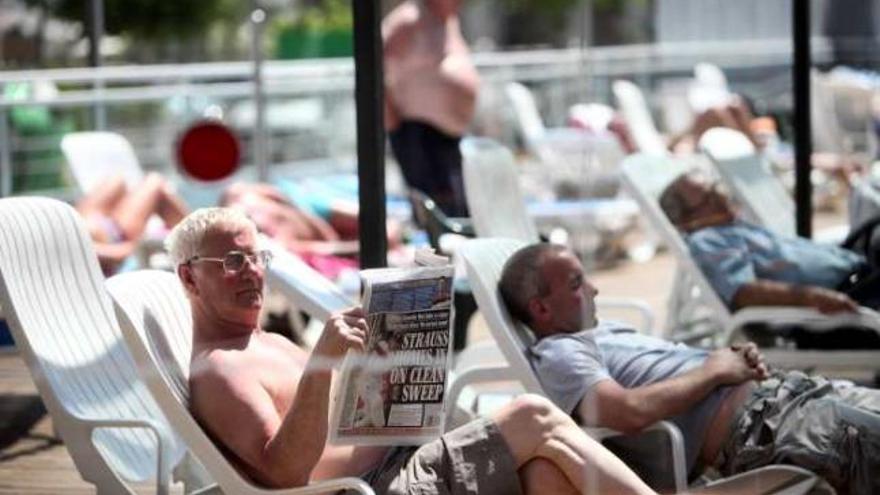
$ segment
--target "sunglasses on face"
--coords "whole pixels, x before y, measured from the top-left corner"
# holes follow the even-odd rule
[[[231,251],[221,258],[215,257],[209,257],[195,256],[189,259],[186,263],[190,263],[202,261],[217,262],[221,263],[225,272],[229,274],[235,274],[242,270],[248,261],[255,266],[261,269],[265,269],[269,264],[272,258],[272,253],[267,250],[261,250],[254,253],[247,253],[240,251]]]

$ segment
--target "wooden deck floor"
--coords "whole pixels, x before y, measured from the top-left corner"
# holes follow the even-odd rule
[[[81,480],[65,447],[53,434],[50,417],[46,413],[26,366],[16,353],[2,353],[0,357],[0,494],[81,494],[94,493],[94,487]]]

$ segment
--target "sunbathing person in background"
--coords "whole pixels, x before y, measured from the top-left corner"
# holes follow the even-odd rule
[[[880,494],[880,391],[798,372],[769,372],[754,344],[748,343],[712,351],[689,347],[642,334],[626,324],[597,320],[595,300],[598,291],[587,281],[580,260],[567,248],[550,244],[535,244],[519,250],[505,262],[498,289],[511,315],[531,328],[537,340],[526,353],[544,389],[559,407],[586,425],[606,427],[625,432],[637,432],[660,420],[672,420],[682,431],[689,474],[698,474],[704,467],[715,467],[724,477],[775,463],[798,465],[825,478],[841,494]]]
[[[133,253],[144,234],[147,223],[150,217],[155,214],[161,218],[167,228],[173,227],[188,213],[188,209],[182,199],[175,194],[166,180],[158,174],[150,173],[134,189],[129,190],[121,177],[106,178],[77,202],[76,209],[84,219],[95,246],[101,267],[105,275],[113,274],[122,262]]]
[[[470,494],[497,494],[654,493],[619,460],[585,433],[568,417],[544,398],[523,394],[490,418],[477,419],[420,447],[359,447],[327,444],[329,399],[334,367],[349,350],[357,352],[364,350],[367,326],[363,311],[356,307],[330,317],[311,354],[280,336],[263,331],[259,326],[265,270],[271,258],[258,248],[256,226],[238,210],[227,208],[200,209],[183,220],[168,236],[167,245],[189,299],[193,317],[193,345],[190,380],[190,408],[194,416],[235,466],[257,483],[271,487],[299,487],[313,481],[344,476],[361,476],[380,494],[439,493]]]
[[[229,186],[221,196],[220,205],[242,209],[255,223],[259,231],[279,242],[289,250],[301,256],[305,261],[330,278],[334,278],[345,268],[357,269],[357,263],[353,256],[359,251],[357,205],[329,198],[324,201],[325,217],[314,214],[294,203],[276,187],[266,184],[238,182]],[[389,246],[399,245],[399,229],[393,222],[389,222]]]
[[[737,95],[732,95],[727,103],[709,108],[695,116],[693,122],[686,131],[671,138],[667,146],[671,151],[679,153],[693,153],[700,138],[705,132],[714,127],[724,127],[736,130],[744,134],[758,149],[763,148],[764,144],[753,131],[752,126],[755,118],[745,99]]]
[[[739,219],[727,196],[717,186],[695,171],[676,178],[663,192],[659,200],[661,207],[671,222],[682,232],[691,254],[721,299],[733,310],[753,306],[809,306],[825,313],[857,310],[860,304],[876,310],[880,304],[880,271],[870,265],[864,256],[837,246],[816,243],[806,239],[780,236],[764,228]],[[864,339],[858,338],[859,347],[865,346],[880,347],[876,332],[865,332]],[[841,341],[840,345],[849,346]]]
[[[733,309],[757,305],[810,306],[824,312],[853,311],[861,304],[877,309],[879,293],[859,283],[872,278],[874,270],[860,254],[835,246],[816,243],[806,239],[784,237],[740,219],[727,196],[719,190],[717,182],[712,182],[699,173],[691,172],[678,177],[664,191],[659,200],[662,209],[673,224],[684,233],[687,244],[696,261],[724,302]]]

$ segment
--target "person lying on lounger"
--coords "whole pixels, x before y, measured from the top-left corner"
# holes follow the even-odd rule
[[[158,174],[150,173],[134,189],[129,189],[121,177],[111,177],[102,181],[77,202],[76,208],[85,221],[89,232],[93,240],[102,270],[108,275],[114,273],[122,262],[134,252],[142,238],[149,218],[155,214],[161,218],[167,228],[173,227],[189,212],[183,200],[174,193],[166,180]]]
[[[528,326],[538,340],[526,352],[545,391],[561,409],[586,425],[607,427],[624,432],[637,432],[660,420],[670,420],[679,427],[684,437],[686,458],[691,475],[711,466],[726,476],[774,463],[798,465],[821,476],[841,494],[880,493],[880,391],[798,372],[769,371],[755,345],[748,343],[711,351],[678,344],[641,334],[626,324],[597,320],[595,300],[598,291],[589,283],[579,260],[569,249],[553,244],[535,244],[519,250],[505,263],[498,289],[511,315]]]

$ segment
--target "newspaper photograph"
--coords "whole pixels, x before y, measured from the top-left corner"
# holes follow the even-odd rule
[[[443,433],[445,412],[444,401],[452,348],[453,292],[452,288],[453,268],[449,265],[401,269],[375,269],[362,271],[365,312],[369,329],[365,354],[349,352],[342,365],[331,421],[330,441],[339,444],[418,445],[438,437]]]

